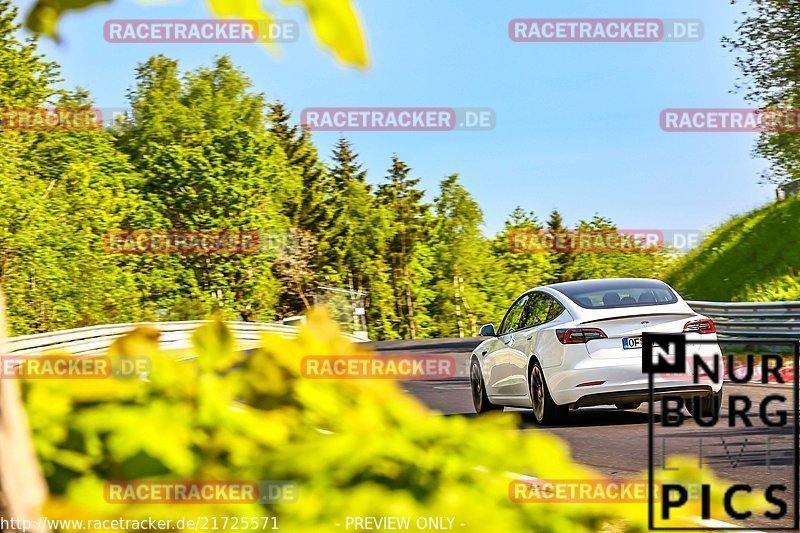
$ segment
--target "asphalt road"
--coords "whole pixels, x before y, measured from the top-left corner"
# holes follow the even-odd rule
[[[655,466],[660,467],[662,445],[666,456],[686,453],[694,457],[702,456],[703,467],[709,467],[721,478],[751,485],[755,494],[762,494],[766,486],[777,483],[784,484],[788,490],[779,496],[787,502],[789,511],[784,520],[774,521],[757,514],[745,521],[725,520],[730,523],[759,528],[790,527],[794,508],[794,481],[793,454],[795,443],[791,413],[792,387],[785,385],[738,385],[726,384],[720,424],[710,428],[701,428],[689,417],[681,428],[660,428],[660,415],[655,416]],[[590,467],[613,479],[625,479],[641,475],[648,467],[648,407],[644,403],[638,410],[620,411],[611,406],[587,408],[572,411],[564,424],[557,427],[541,427],[536,424],[529,410],[506,408],[503,415],[518,419],[519,432],[547,431],[563,439],[570,445],[574,460]],[[382,355],[451,355],[457,359],[458,371],[456,378],[436,381],[408,381],[403,384],[405,390],[434,410],[446,415],[474,416],[466,370],[468,355],[481,339],[444,339],[415,341],[392,341],[371,343],[372,348]],[[758,407],[762,398],[775,392],[788,398],[786,404],[772,404],[769,413],[781,408],[789,411],[788,424],[782,427],[767,427],[759,417]],[[730,395],[748,396],[757,408],[746,417],[753,424],[749,428],[737,417],[735,427],[728,427]]]

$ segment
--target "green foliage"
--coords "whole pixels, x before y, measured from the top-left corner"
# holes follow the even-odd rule
[[[125,229],[255,231],[265,235],[287,233],[290,222],[283,214],[287,197],[297,190],[296,177],[281,172],[286,165],[285,156],[265,128],[265,104],[261,95],[249,92],[250,81],[224,57],[217,59],[213,68],[201,68],[180,78],[176,62],[157,55],[137,69],[137,86],[131,91],[132,115],[120,126],[119,145],[133,163],[140,178],[138,185],[143,207],[125,221]],[[140,281],[153,305],[166,310],[168,318],[180,313],[178,305],[182,296],[214,295],[207,307],[249,320],[268,320],[273,318],[279,288],[272,275],[273,257],[265,253],[252,254],[133,258],[128,261],[141,274]]]
[[[431,337],[460,337],[477,335],[481,318],[492,314],[488,307],[490,298],[483,277],[492,269],[492,258],[485,244],[480,227],[483,222],[483,214],[479,206],[459,182],[456,174],[444,179],[440,185],[440,193],[434,201],[435,212],[432,233],[432,259],[435,266],[434,298],[429,307],[436,322],[432,327]]]
[[[547,432],[516,432],[518,420],[511,414],[474,418],[442,416],[431,412],[389,380],[331,380],[302,378],[301,361],[308,355],[365,355],[339,335],[338,328],[324,313],[315,311],[296,340],[266,334],[260,348],[246,354],[234,352],[229,331],[221,321],[210,322],[195,333],[195,359],[178,361],[174,354],[159,352],[151,330],[136,331],[114,345],[111,357],[149,356],[153,369],[147,380],[28,380],[23,383],[24,398],[36,449],[52,494],[44,512],[50,518],[172,518],[200,516],[277,516],[281,531],[339,531],[346,516],[450,516],[467,531],[485,531],[486,524],[499,531],[594,532],[613,521],[615,531],[644,531],[647,505],[630,503],[560,503],[556,505],[511,502],[509,495],[512,472],[549,480],[599,479],[596,473],[573,462],[566,444]],[[106,503],[103,485],[109,480],[198,480],[293,480],[299,487],[297,502],[265,505],[216,503],[172,505]],[[685,468],[695,460],[687,459],[680,470],[663,473],[679,480],[709,481],[707,469]],[[693,504],[686,510],[697,515],[698,507]]]
[[[543,227],[533,212],[525,212],[521,207],[517,207],[505,222],[504,230],[497,235],[491,243],[494,266],[488,273],[490,286],[494,286],[495,308],[499,311],[492,318],[498,323],[508,307],[519,294],[532,287],[557,281],[558,266],[556,254],[546,253],[520,253],[511,248],[511,239],[518,232],[539,232]]]
[[[425,276],[425,268],[418,260],[418,255],[425,249],[428,231],[428,205],[423,203],[424,191],[417,188],[420,179],[409,177],[410,167],[393,154],[392,165],[388,171],[387,182],[380,185],[377,192],[377,198],[380,205],[390,217],[388,243],[386,251],[389,268],[397,321],[395,328],[403,338],[416,338],[421,314],[417,301],[425,296],[419,293],[420,284],[415,281],[420,275]]]
[[[304,7],[309,17],[312,30],[323,46],[333,52],[337,59],[346,64],[366,68],[369,62],[366,46],[360,22],[353,4],[350,0],[290,0],[286,3],[296,3]],[[107,3],[112,0],[37,0],[28,14],[25,22],[27,29],[59,40],[58,21],[66,11],[82,10],[97,4]],[[209,10],[220,18],[232,18],[265,22],[274,20],[273,12],[262,9],[262,3],[258,0],[207,0]],[[273,50],[277,47],[274,43],[265,42],[266,46]]]
[[[294,342],[268,336],[260,349],[233,367],[227,359],[226,330],[218,322],[197,333],[197,362],[176,362],[166,354],[153,354],[153,371],[149,381],[61,383],[44,380],[27,382],[25,395],[38,454],[42,460],[53,495],[48,516],[140,516],[169,517],[179,513],[168,506],[110,505],[103,501],[103,482],[108,479],[191,479],[294,480],[300,485],[300,502],[267,507],[211,505],[179,512],[218,515],[258,516],[276,512],[282,531],[331,530],[348,514],[445,514],[476,527],[489,519],[508,530],[556,531],[565,521],[586,532],[614,515],[611,509],[552,508],[546,513],[508,504],[506,471],[523,469],[540,474],[585,475],[585,470],[571,464],[562,445],[549,435],[514,436],[510,419],[466,420],[432,416],[392,384],[360,381],[307,381],[299,376],[299,362],[305,354],[353,353],[353,348],[336,338],[336,329],[312,316],[312,328]],[[530,459],[547,455],[549,460],[540,464]]]
[[[770,204],[746,214],[734,217],[712,232],[703,243],[680,260],[668,274],[667,280],[687,297],[695,299],[734,301],[796,300],[800,298],[798,271],[800,271],[800,249],[797,244],[800,233],[800,197],[794,196],[780,202]]]
[[[751,0],[743,13],[744,19],[738,23],[736,36],[723,39],[725,46],[738,54],[737,63],[744,75],[737,88],[744,93],[746,98],[760,107],[774,109],[797,109],[800,104],[800,89],[798,85],[798,74],[800,70],[800,3],[783,0]],[[800,178],[800,139],[790,128],[785,131],[767,132],[761,133],[756,146],[756,152],[772,163],[763,176],[769,181],[782,182]]]
[[[617,277],[634,277],[657,278],[661,277],[671,262],[671,258],[667,251],[659,248],[643,250],[635,253],[574,253],[564,271],[565,280]],[[613,222],[607,218],[596,215],[590,220],[578,222],[577,230],[582,232],[613,231],[617,229]]]
[[[515,209],[500,235],[483,236],[483,211],[454,174],[443,179],[437,197],[430,204],[408,164],[394,155],[384,183],[372,187],[354,146],[340,138],[327,165],[321,160],[310,132],[294,122],[285,105],[255,91],[249,78],[226,57],[184,73],[176,61],[157,54],[138,66],[129,96],[131,111],[109,131],[3,131],[0,136],[0,279],[8,297],[10,322],[15,335],[96,324],[146,320],[192,320],[215,313],[230,320],[265,321],[304,313],[311,307],[319,284],[366,293],[367,332],[373,340],[474,335],[482,323],[499,320],[513,298],[530,287],[559,280],[602,275],[657,275],[663,257],[572,257],[567,254],[513,254],[508,243],[510,231],[542,229],[534,214]],[[0,104],[10,107],[55,105],[82,109],[93,105],[86,91],[58,89],[58,68],[38,55],[35,38],[21,43],[15,35],[14,12],[7,0],[0,0]],[[113,230],[249,231],[285,239],[287,248],[251,254],[143,255],[110,254],[104,249],[103,236]],[[552,229],[563,228],[564,221],[555,211],[547,224]],[[232,11],[257,8],[245,2],[225,8]],[[598,218],[587,225],[610,222]]]

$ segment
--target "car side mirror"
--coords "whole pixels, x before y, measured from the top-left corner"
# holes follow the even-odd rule
[[[485,324],[487,325],[483,325],[480,329],[479,336],[486,337],[493,337],[497,336],[493,324]]]

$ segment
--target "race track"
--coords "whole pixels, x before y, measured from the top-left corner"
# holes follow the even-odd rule
[[[727,421],[729,395],[734,394],[748,395],[757,406],[758,400],[769,394],[782,394],[789,400],[781,407],[790,412],[789,423],[782,427],[767,428],[758,418],[758,413],[750,413],[753,427],[719,425],[712,428],[698,428],[691,419],[683,427],[669,430],[671,437],[664,441],[666,455],[681,454],[698,455],[698,435],[703,437],[703,463],[722,478],[751,485],[754,492],[761,493],[767,484],[784,483],[788,491],[780,497],[788,502],[789,512],[785,520],[776,522],[757,515],[743,522],[749,527],[791,527],[791,517],[794,510],[793,472],[794,432],[791,415],[792,387],[788,385],[736,385],[726,384],[721,419]],[[627,479],[646,472],[648,465],[648,412],[645,404],[635,411],[619,411],[612,406],[588,408],[572,411],[566,423],[558,427],[539,427],[528,410],[506,408],[503,416],[516,417],[521,432],[547,431],[569,442],[573,458],[578,462],[591,467],[614,479]],[[451,355],[457,359],[459,371],[456,378],[436,381],[408,381],[403,383],[404,389],[432,409],[446,415],[475,417],[466,372],[467,357],[481,339],[445,339],[437,340],[371,342],[370,347],[381,355]],[[656,439],[656,457],[661,453],[660,439]]]

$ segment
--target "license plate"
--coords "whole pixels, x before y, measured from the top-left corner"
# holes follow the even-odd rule
[[[624,349],[637,349],[642,347],[642,337],[631,337],[629,338],[622,338],[622,344]]]

